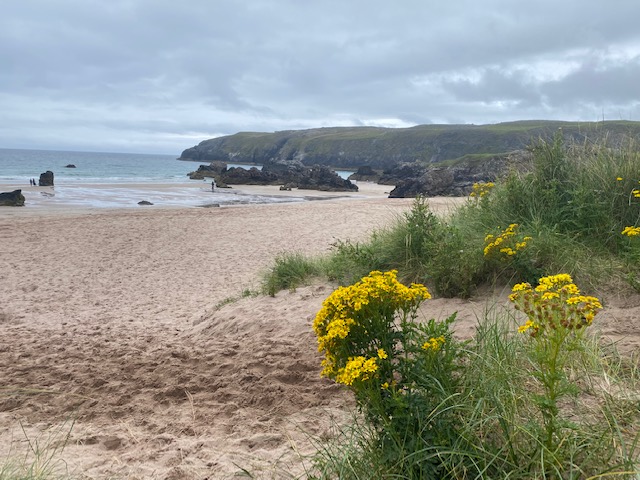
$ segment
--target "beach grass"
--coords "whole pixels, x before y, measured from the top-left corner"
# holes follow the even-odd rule
[[[621,355],[612,344],[587,329],[601,305],[594,295],[640,291],[640,154],[633,140],[612,145],[600,143],[565,144],[560,134],[552,141],[533,144],[534,164],[532,171],[514,171],[495,184],[476,184],[468,201],[445,219],[432,213],[427,199],[421,198],[391,227],[374,232],[367,242],[338,241],[329,255],[308,259],[298,256],[290,264],[281,261],[264,276],[272,294],[280,283],[287,289],[306,282],[305,277],[322,275],[342,286],[327,299],[314,324],[325,359],[323,374],[353,390],[361,414],[357,423],[346,427],[337,440],[319,446],[312,479],[402,478],[406,479],[439,478],[638,478],[640,471],[640,365],[636,356]],[[415,324],[406,320],[413,308],[403,288],[389,285],[377,292],[368,290],[382,281],[380,276],[427,285],[437,296],[467,298],[483,287],[513,288],[512,299],[521,312],[490,309],[479,319],[474,338],[462,343],[451,337],[447,321]]]
[[[0,480],[49,480],[53,479],[62,480],[70,480],[76,477],[69,473],[67,465],[62,459],[62,453],[69,442],[69,438],[74,425],[74,421],[67,421],[36,434],[31,434],[21,425],[21,434],[22,438],[13,442],[10,449],[0,460]]]
[[[637,233],[640,218],[640,152],[632,140],[613,146],[589,143],[565,145],[559,134],[554,141],[534,143],[531,148],[534,154],[534,170],[523,172],[513,170],[500,182],[488,185],[478,183],[469,200],[444,219],[431,212],[427,198],[416,198],[413,207],[389,227],[373,232],[368,240],[360,242],[337,241],[329,255],[311,258],[296,254],[281,254],[264,277],[264,288],[270,294],[306,283],[305,276],[320,276],[347,285],[373,270],[397,269],[401,278],[406,282],[418,281],[430,286],[439,296],[468,298],[480,287],[534,280],[544,275],[560,271],[571,273],[581,284],[593,289],[622,286],[640,291],[640,238]],[[516,225],[513,232],[500,240],[508,250],[484,253],[491,239],[499,238],[510,225]]]

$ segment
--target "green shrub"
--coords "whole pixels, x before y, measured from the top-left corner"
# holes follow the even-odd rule
[[[322,445],[309,478],[325,479],[390,478],[416,479],[439,478],[527,479],[534,478],[576,479],[608,477],[633,479],[640,473],[640,408],[640,375],[637,359],[624,361],[614,352],[604,353],[599,341],[587,331],[601,305],[596,297],[583,295],[567,273],[543,278],[535,288],[525,283],[516,285],[510,298],[527,321],[511,312],[485,313],[472,340],[464,344],[454,339],[450,328],[455,315],[441,321],[414,322],[416,309],[430,295],[420,284],[407,287],[398,283],[394,272],[373,272],[354,285],[339,288],[326,299],[314,323],[320,350],[325,354],[323,375],[345,385],[353,392],[363,418],[337,439],[342,444]]]
[[[456,315],[442,322],[415,323],[416,311],[422,301],[431,297],[425,286],[413,284],[408,288],[396,280],[396,271],[384,272],[374,271],[353,285],[339,288],[326,299],[314,322],[314,329],[318,338],[319,350],[324,353],[323,375],[349,387],[353,391],[359,407],[376,432],[375,442],[380,452],[384,452],[382,462],[388,468],[395,469],[414,478],[441,478],[444,467],[441,452],[449,450],[456,435],[455,409],[457,384],[456,375],[457,342],[453,338],[449,328]],[[404,456],[404,452],[421,452],[413,457]]]

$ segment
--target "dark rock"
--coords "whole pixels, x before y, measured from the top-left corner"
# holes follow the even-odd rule
[[[248,169],[237,167],[227,168],[226,164],[219,162],[215,162],[209,165],[201,165],[199,170],[188,175],[192,178],[200,179],[206,177],[215,178],[217,187],[224,188],[230,185],[284,185],[289,188],[311,189],[325,191],[357,191],[358,187],[349,181],[342,178],[327,167],[323,166],[306,167],[296,160],[269,163],[260,170],[254,167]]]
[[[220,178],[222,182],[228,185],[232,184],[257,185],[277,185],[283,183],[276,174],[264,170],[260,170],[254,167],[249,169],[248,170],[240,167],[232,167],[221,174]]]
[[[0,206],[24,206],[25,198],[22,194],[20,189],[10,192],[4,192],[0,193]]]
[[[358,192],[358,187],[349,180],[344,179],[327,167],[317,165],[305,170],[305,174],[303,174],[298,182],[298,189],[307,189],[338,192],[343,191],[349,191]]]
[[[67,168],[76,168],[76,165],[72,164],[68,164],[64,167]]]
[[[40,174],[38,186],[54,186],[54,174],[53,172],[48,170],[44,173]]]
[[[207,177],[211,178],[215,178],[227,170],[227,165],[223,162],[212,162],[208,165],[200,165],[197,171],[191,172],[188,175],[190,179],[196,179],[201,180]]]
[[[371,166],[365,165],[367,166],[362,166],[358,168],[356,172],[349,176],[349,180],[362,181],[379,182],[381,175],[378,171],[374,170]]]
[[[384,170],[378,181],[379,184],[386,185],[396,185],[403,180],[419,178],[426,173],[428,167],[425,164],[417,163],[405,163],[399,164],[391,168]]]
[[[526,171],[531,167],[532,157],[530,153],[525,151],[516,151],[505,155],[501,155],[477,161],[462,162],[451,167],[435,166],[405,165],[384,173],[389,182],[396,181],[396,187],[390,193],[389,198],[410,198],[418,195],[431,196],[465,196],[470,194],[474,183],[487,182],[493,182],[514,169],[521,171]]]
[[[145,200],[138,202],[138,205],[154,205],[153,203]]]

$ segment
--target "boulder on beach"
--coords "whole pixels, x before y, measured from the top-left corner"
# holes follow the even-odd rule
[[[144,201],[140,201],[139,200],[138,205],[154,205],[153,203],[149,201],[143,200]]]
[[[0,206],[24,206],[25,198],[22,194],[20,189],[10,192],[0,192]]]
[[[44,173],[40,174],[38,186],[54,186],[54,174],[53,172],[48,170]]]

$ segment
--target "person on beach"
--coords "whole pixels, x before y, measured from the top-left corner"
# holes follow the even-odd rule
[[[215,181],[214,179],[211,183],[211,186],[212,192],[215,191],[215,185],[216,187]]]

